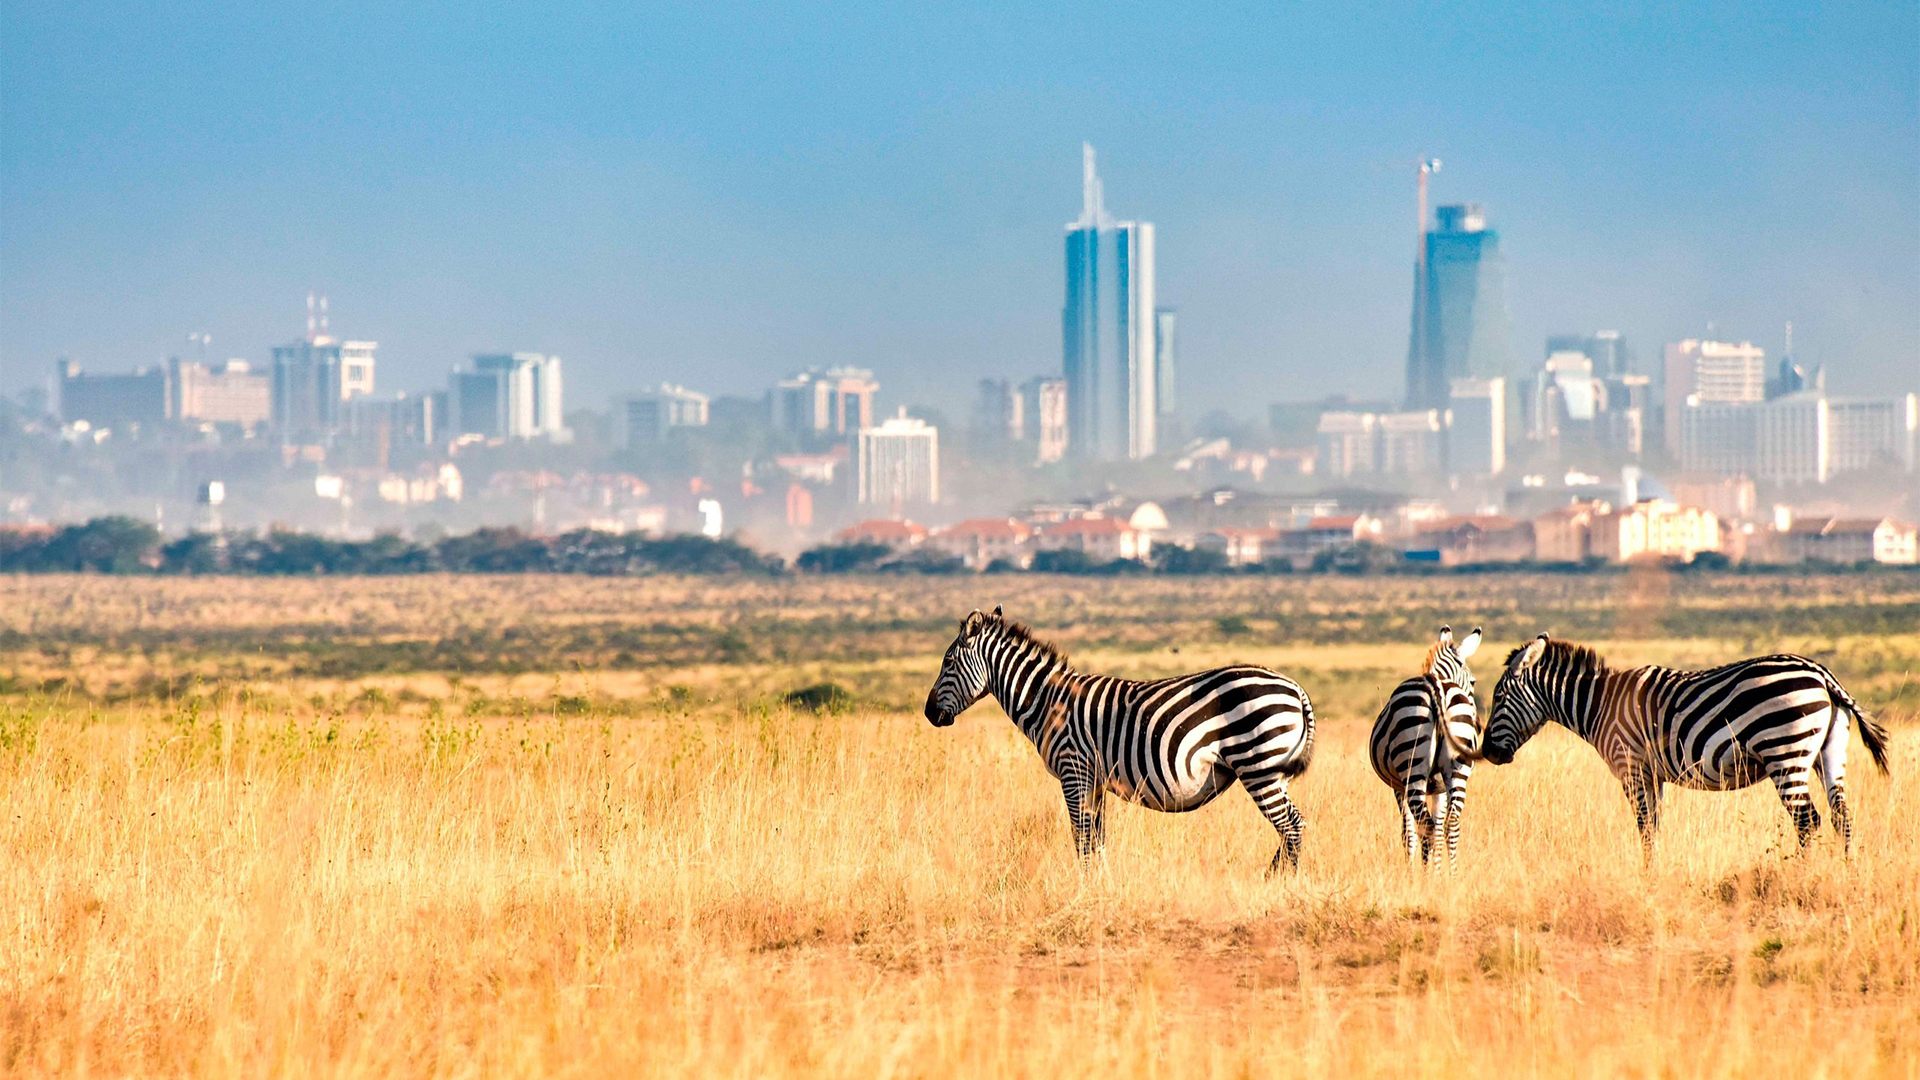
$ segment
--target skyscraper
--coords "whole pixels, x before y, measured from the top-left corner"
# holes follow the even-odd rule
[[[504,412],[504,426],[499,435],[521,439],[562,437],[564,430],[560,358],[536,353],[518,352],[509,354],[475,355],[473,363],[475,373],[493,374],[504,382],[504,390],[500,399]]]
[[[1177,311],[1170,307],[1160,307],[1155,313],[1155,391],[1157,402],[1157,416],[1170,418],[1176,408],[1175,385]]]
[[[1068,452],[1085,460],[1142,459],[1155,453],[1158,409],[1156,384],[1154,230],[1149,222],[1115,222],[1106,211],[1092,146],[1083,144],[1083,214],[1066,228],[1066,294],[1063,312],[1063,365],[1068,394]]]
[[[1566,334],[1549,336],[1546,340],[1546,354],[1550,357],[1556,353],[1579,352],[1592,361],[1594,375],[1602,380],[1628,374],[1631,362],[1631,353],[1625,340],[1619,332],[1614,330],[1603,330],[1588,334]]]
[[[939,501],[938,430],[919,419],[906,417],[904,407],[898,416],[859,431],[856,438],[857,458],[856,496],[859,503],[895,507],[932,504]]]
[[[1422,271],[1417,273],[1414,314],[1407,367],[1407,406],[1413,409],[1446,408],[1454,379],[1481,380],[1507,376],[1509,365],[1509,322],[1504,265],[1497,231],[1488,228],[1485,213],[1477,204],[1438,206],[1435,228],[1424,233]]]

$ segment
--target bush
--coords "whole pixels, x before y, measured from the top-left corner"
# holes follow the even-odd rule
[[[1157,572],[1169,574],[1187,574],[1192,575],[1225,573],[1231,570],[1224,552],[1206,548],[1188,548],[1170,544],[1156,546],[1153,551],[1152,566]]]
[[[870,542],[820,545],[803,552],[796,561],[796,569],[802,572],[831,574],[870,571],[893,554],[892,549],[882,544]]]

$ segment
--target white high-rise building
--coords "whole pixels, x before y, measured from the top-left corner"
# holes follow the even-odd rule
[[[1714,404],[1691,399],[1677,413],[1681,431],[1678,455],[1682,468],[1691,471],[1748,477],[1780,483],[1826,483],[1832,476],[1881,466],[1914,472],[1920,452],[1920,399],[1913,394],[1887,399],[1855,399],[1831,397],[1819,391],[1803,391],[1760,403]]]
[[[863,504],[893,507],[920,506],[935,503],[939,500],[938,429],[919,419],[907,417],[903,408],[897,416],[859,432],[857,438],[857,501]]]
[[[1483,379],[1458,379],[1451,384],[1449,394],[1451,421],[1448,451],[1448,471],[1456,475],[1495,476],[1505,469],[1505,449],[1507,441],[1506,382],[1501,376]]]
[[[707,395],[675,385],[662,383],[657,389],[627,398],[622,404],[619,435],[622,446],[632,447],[664,439],[671,429],[679,427],[706,427],[709,421],[710,402]]]
[[[1148,222],[1114,221],[1106,210],[1092,146],[1083,144],[1083,211],[1079,220],[1066,226],[1066,296],[1062,314],[1064,375],[1068,386],[1068,452],[1085,460],[1143,459],[1156,453],[1158,405],[1154,226]]]
[[[483,417],[478,408],[459,412],[455,419],[463,432],[513,439],[562,439],[567,435],[563,419],[563,394],[560,358],[537,353],[521,352],[506,354],[486,354],[474,356],[471,383],[488,376],[497,382],[492,394],[492,417]],[[476,402],[487,395],[474,385],[464,399]]]
[[[1680,453],[1683,417],[1689,402],[1710,405],[1759,403],[1766,399],[1767,376],[1764,350],[1748,342],[1734,343],[1689,339],[1666,345],[1664,360],[1664,389],[1665,431],[1669,453]]]

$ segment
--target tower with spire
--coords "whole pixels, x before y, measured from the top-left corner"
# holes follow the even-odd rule
[[[1107,211],[1093,147],[1083,143],[1083,210],[1078,220],[1066,226],[1066,291],[1062,315],[1064,376],[1067,384],[1068,452],[1083,461],[1143,459],[1155,454],[1158,417],[1154,227],[1150,222],[1115,221]]]

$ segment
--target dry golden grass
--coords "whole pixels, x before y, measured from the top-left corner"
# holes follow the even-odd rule
[[[1656,862],[1643,868],[1625,802],[1590,749],[1550,729],[1511,766],[1475,776],[1458,881],[1410,873],[1397,849],[1397,816],[1362,754],[1371,708],[1421,651],[1414,640],[1276,645],[1204,640],[1175,655],[1072,583],[1021,582],[1030,607],[1088,606],[1109,621],[1082,658],[1091,667],[1146,672],[1239,657],[1281,664],[1316,692],[1324,722],[1316,763],[1295,792],[1309,819],[1305,865],[1296,877],[1263,878],[1274,835],[1238,790],[1189,816],[1116,808],[1108,851],[1085,870],[1073,858],[1056,786],[990,704],[939,732],[914,710],[941,642],[855,660],[759,658],[619,671],[230,676],[163,696],[88,696],[73,688],[16,690],[0,702],[0,1069],[18,1074],[191,1075],[1148,1075],[1912,1075],[1920,1058],[1920,854],[1914,846],[1920,770],[1907,703],[1883,710],[1895,729],[1891,780],[1854,747],[1855,859],[1842,862],[1829,836],[1802,855],[1770,790],[1674,796]],[[413,582],[226,583],[262,638],[325,619],[320,606],[390,611],[383,633],[430,636],[438,605]],[[703,618],[757,601],[858,623],[894,583],[691,585],[618,583],[649,622],[678,607]],[[121,601],[102,581],[60,581],[0,584],[37,611],[6,616],[101,630],[123,603],[191,623],[196,583],[141,582]],[[1920,634],[1840,640],[1846,655],[1825,655],[1870,705],[1905,701]],[[774,702],[776,692],[825,674],[874,703],[842,715],[795,714]],[[1606,643],[1623,661],[1733,655],[1745,642],[1649,638]],[[177,659],[100,635],[86,663],[176,670]],[[589,584],[548,583],[543,612],[618,616]],[[17,641],[0,673],[50,669],[59,651]],[[230,671],[217,649],[195,638],[192,663]]]

